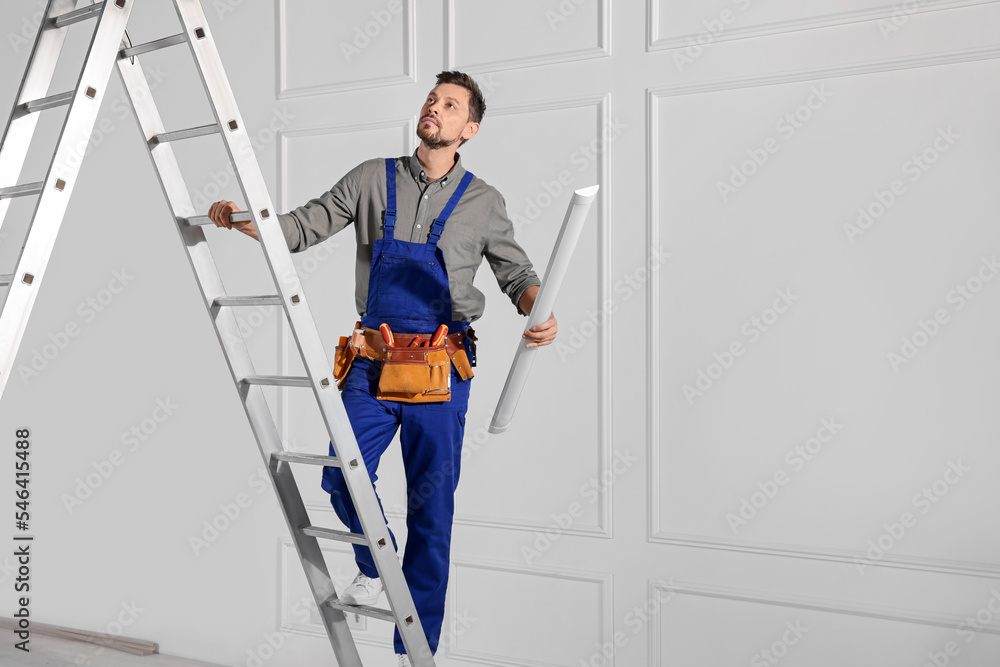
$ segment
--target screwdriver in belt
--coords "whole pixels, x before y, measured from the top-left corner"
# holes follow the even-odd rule
[[[446,324],[441,324],[436,330],[429,340],[425,340],[418,345],[416,345],[417,347],[440,346],[444,341],[444,339],[447,334],[448,328]],[[411,347],[417,339],[415,337],[411,343]]]
[[[379,329],[384,340],[388,346],[393,347],[394,345],[394,338],[390,328],[387,323],[381,323]]]

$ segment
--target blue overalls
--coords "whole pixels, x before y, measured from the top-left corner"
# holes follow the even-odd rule
[[[451,369],[451,400],[443,402],[408,403],[376,399],[381,363],[359,356],[354,359],[342,389],[342,398],[372,483],[377,479],[376,471],[380,457],[392,441],[398,426],[407,487],[407,541],[402,568],[432,652],[436,651],[443,621],[448,575],[455,492],[459,478],[462,446],[471,379],[463,381],[455,369]],[[387,208],[384,214],[384,236],[374,242],[366,310],[361,325],[375,329],[384,321],[394,332],[431,334],[442,323],[449,325],[449,333],[469,329],[469,321],[451,322],[452,304],[447,271],[442,252],[437,244],[446,223],[473,177],[471,171],[466,173],[439,217],[434,220],[427,243],[412,243],[393,238],[396,215],[396,160],[386,159]],[[324,467],[322,483],[340,520],[353,532],[363,532],[340,468]],[[379,576],[367,545],[353,545],[359,570],[372,578]],[[406,653],[397,627],[394,633],[395,653]],[[396,538],[389,529],[394,549],[398,550]],[[332,441],[329,455],[337,456]]]

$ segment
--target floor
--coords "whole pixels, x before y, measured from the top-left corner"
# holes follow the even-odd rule
[[[31,651],[27,653],[14,648],[9,636],[0,641],[0,665],[14,667],[76,667],[81,664],[90,667],[221,667],[203,662],[189,660],[163,655],[138,656],[102,647],[96,644],[32,633],[30,644]],[[5,630],[5,634],[11,631]]]

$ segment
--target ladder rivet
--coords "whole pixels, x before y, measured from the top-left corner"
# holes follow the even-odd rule
[[[200,27],[195,29],[195,34],[198,39],[202,39],[205,38],[206,34],[204,29]]]
[[[86,96],[89,98],[93,99],[95,98],[97,93],[96,89],[92,87],[88,87],[86,92]]]
[[[408,616],[405,620],[405,624],[408,626],[413,624],[413,618],[412,616]]]
[[[325,387],[329,386],[329,381],[326,377],[321,380],[321,384],[324,388]]]
[[[380,549],[385,547],[386,545],[386,540],[383,538],[378,540],[377,544]]]
[[[238,124],[236,120],[231,120],[228,122],[228,126],[231,131],[234,131],[238,129]]]
[[[291,298],[292,303],[295,304],[299,303],[300,301],[300,299],[298,295],[293,295]]]
[[[34,277],[33,275],[29,273],[25,273],[22,279],[23,282],[28,285],[31,285],[33,281]]]
[[[268,219],[270,216],[269,212],[267,209],[263,209],[260,213],[262,219]]]
[[[66,183],[65,181],[61,179],[57,179],[55,186],[56,189],[61,191],[65,189]]]
[[[349,463],[350,468],[355,469],[359,466],[357,459],[352,459]]]

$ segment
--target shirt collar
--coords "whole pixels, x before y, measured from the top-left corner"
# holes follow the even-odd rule
[[[462,164],[460,153],[456,153],[456,161],[451,171],[443,177],[434,182],[443,187],[453,180],[459,181],[464,175],[466,171]],[[408,158],[408,168],[411,175],[418,184],[427,184],[427,179],[426,175],[417,157],[416,149],[413,154]]]

